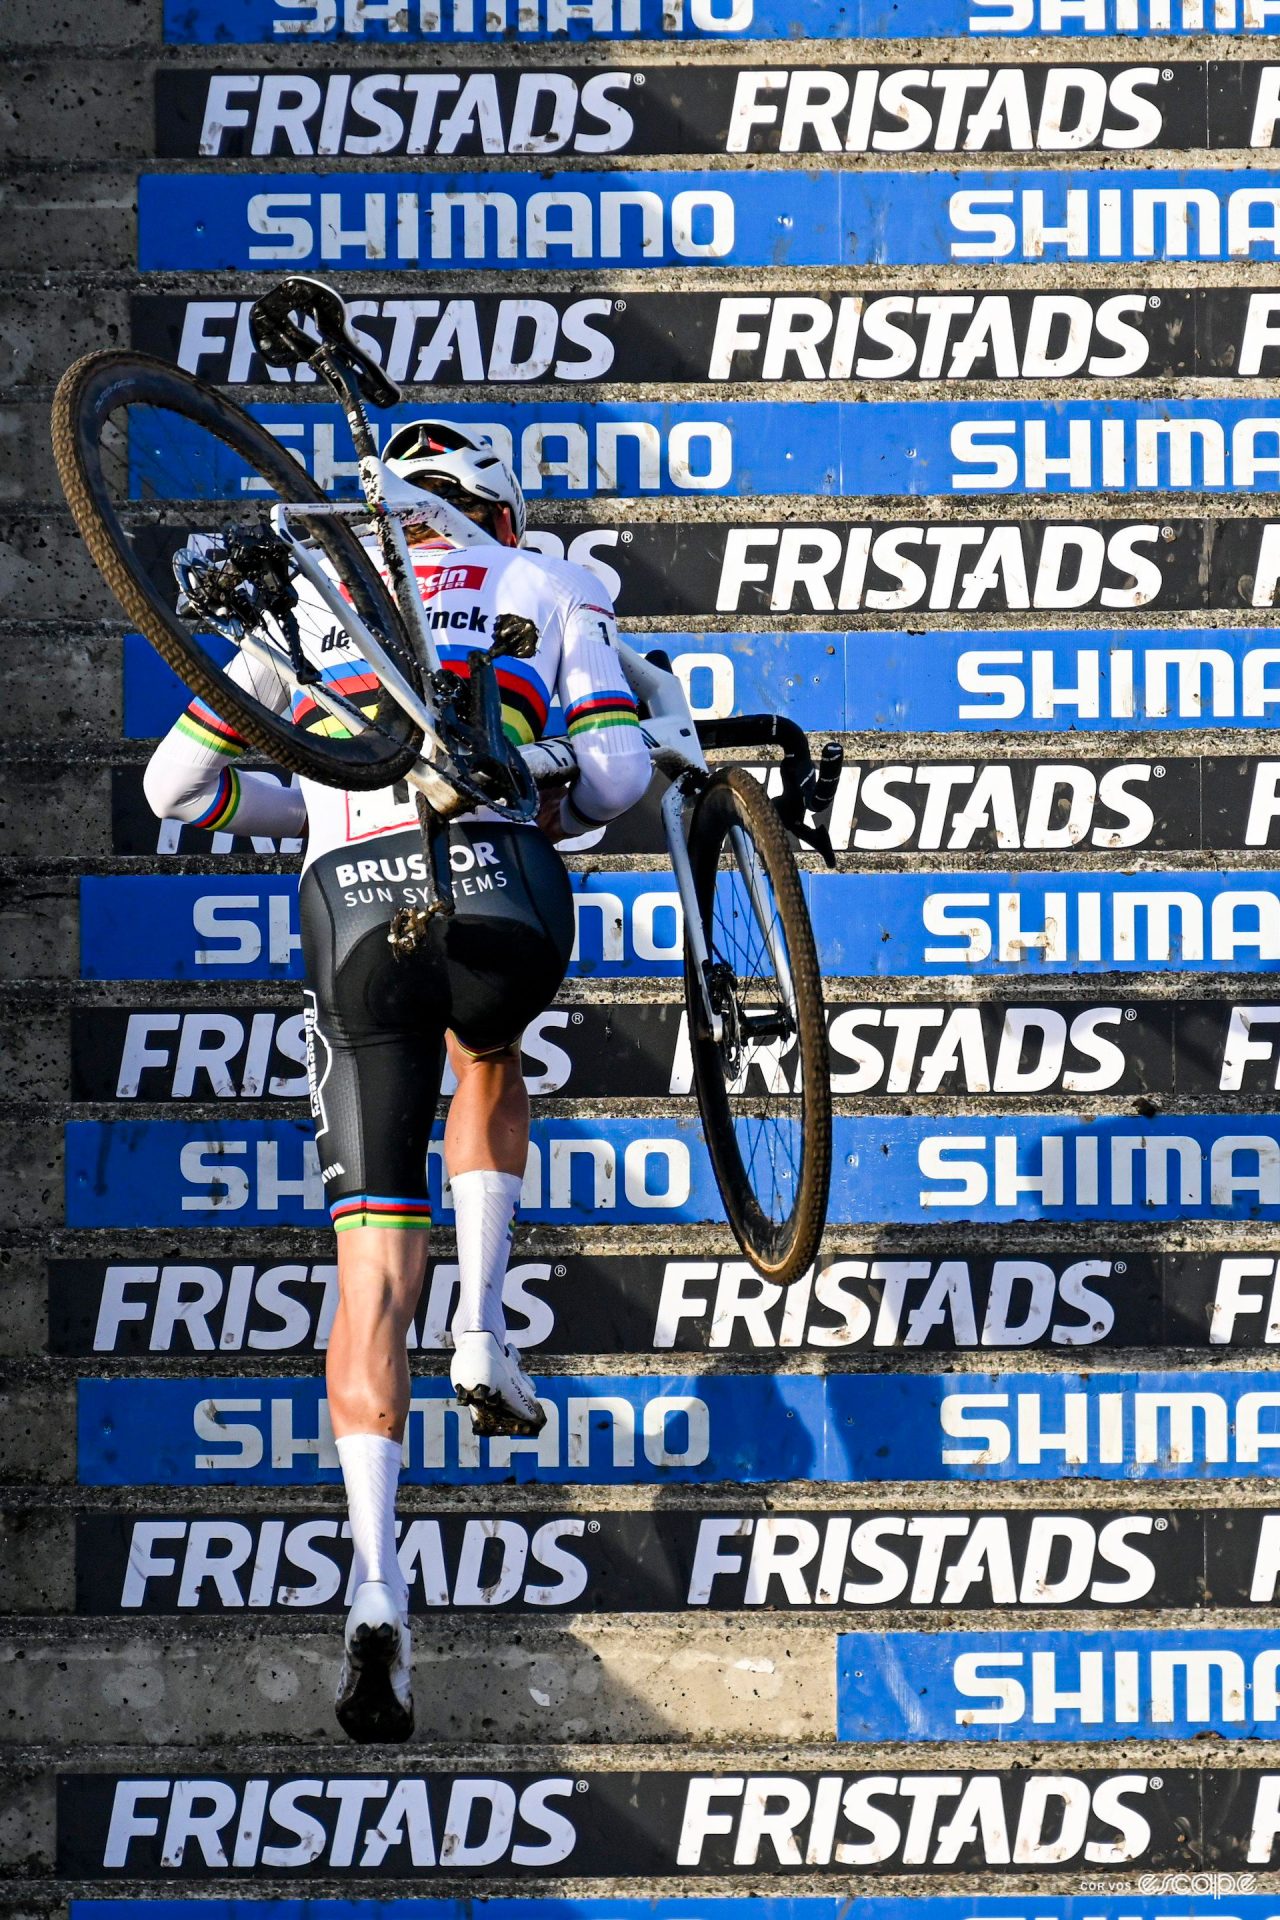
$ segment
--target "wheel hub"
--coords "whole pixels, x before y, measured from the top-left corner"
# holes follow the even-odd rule
[[[734,971],[726,962],[716,962],[708,968],[708,992],[712,1010],[721,1022],[721,1037],[719,1047],[727,1080],[736,1079],[740,1070],[743,1046],[741,1010]]]

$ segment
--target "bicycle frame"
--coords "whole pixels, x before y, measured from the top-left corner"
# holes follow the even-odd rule
[[[443,818],[459,810],[464,801],[449,777],[463,777],[438,729],[431,698],[418,693],[348,604],[343,601],[325,571],[290,524],[290,513],[303,520],[325,515],[372,521],[397,609],[421,673],[425,690],[441,667],[417,584],[400,511],[405,508],[435,527],[454,547],[496,544],[491,536],[446,501],[406,487],[407,499],[395,505],[388,499],[381,465],[356,382],[332,350],[324,346],[312,356],[312,364],[342,403],[358,458],[363,505],[327,504],[299,508],[277,503],[270,512],[273,531],[286,544],[297,567],[359,647],[389,695],[423,733],[424,750],[405,778]],[[349,704],[332,695],[323,702],[332,712],[340,706],[345,723],[367,724]]]
[[[495,545],[492,536],[440,497],[405,486],[403,500],[388,499],[386,478],[364,408],[361,386],[379,406],[393,404],[399,393],[346,332],[340,297],[313,282],[287,282],[258,304],[288,352],[305,359],[341,403],[355,448],[363,501],[358,504],[274,505],[270,526],[338,625],[345,630],[388,694],[422,733],[423,745],[406,781],[428,801],[432,826],[468,804],[450,778],[461,773],[439,731],[430,691],[440,667],[400,515],[407,511],[433,527],[455,547]],[[708,1031],[716,1045],[724,1038],[724,1022],[712,1003],[711,967],[688,849],[685,812],[711,775],[681,683],[670,669],[619,641],[620,666],[639,706],[642,730],[653,764],[671,783],[660,808],[665,838],[683,912],[686,938]],[[291,520],[312,521],[323,515],[372,521],[392,593],[427,692],[417,691],[336,586]],[[830,856],[829,842],[803,827],[806,798],[816,801],[825,786],[832,788],[839,767],[826,764],[816,784],[805,737],[793,724],[771,715],[712,724],[705,729],[710,744],[782,744],[788,760],[786,823]],[[780,991],[795,1003],[786,953],[745,836],[736,828],[730,835],[734,858],[767,941]],[[316,701],[357,732],[370,724],[353,704],[317,683],[309,689]],[[286,294],[307,287],[322,338],[315,342],[291,320]],[[279,651],[255,635],[241,642],[280,668]],[[446,893],[450,889],[446,858],[440,875]]]
[[[661,817],[708,1026],[716,1043],[723,1037],[723,1021],[711,1004],[708,979],[709,961],[688,853],[683,814],[693,793],[710,773],[679,679],[619,641],[620,665],[641,709],[642,730],[653,764],[671,783],[661,805]],[[320,514],[364,518],[368,504],[272,508],[271,527],[288,546],[294,562],[375,672],[389,695],[423,731],[425,751],[405,779],[435,805],[443,788],[451,801],[456,798],[431,763],[433,754],[447,761],[448,753],[436,730],[434,709],[415,691],[289,523],[290,511],[312,518]],[[415,584],[395,596],[421,665],[429,674],[438,670],[438,660]],[[458,521],[467,530],[466,545],[496,544],[480,528],[443,502],[430,499],[424,507],[416,497],[412,508],[453,539]],[[349,725],[362,727],[368,724],[351,704],[314,687],[311,693]],[[758,899],[758,877],[743,848],[734,849],[764,926],[770,922]],[[383,510],[404,550],[404,576],[413,581],[407,546],[393,508]],[[784,957],[770,928],[770,946],[781,980],[789,990]],[[371,476],[373,487],[380,488],[380,473]]]
[[[624,676],[638,701],[643,735],[653,764],[671,783],[661,805],[661,818],[708,1030],[716,1045],[723,1039],[723,1020],[712,1004],[709,975],[710,961],[688,853],[685,810],[711,772],[679,678],[620,640],[617,649]],[[272,508],[271,526],[288,546],[296,565],[375,671],[388,693],[422,730],[427,748],[405,778],[436,807],[442,794],[453,803],[457,794],[440,779],[436,766],[450,757],[436,730],[433,708],[416,693],[288,522],[290,511],[312,518],[322,514],[355,518],[366,516],[370,491],[383,505],[379,524],[388,527],[407,590],[395,589],[396,599],[420,663],[428,674],[439,668],[397,511],[382,495],[381,470],[375,458],[367,480],[365,504]],[[740,831],[731,834],[735,859],[767,942],[781,991],[789,1001],[795,999],[784,945],[762,893],[758,868]],[[405,504],[458,545],[493,545],[491,537],[447,503],[416,494]],[[348,724],[366,725],[362,715],[338,695],[323,701]],[[778,722],[770,715],[748,726],[762,744],[774,738]]]
[[[333,618],[346,631],[391,698],[422,731],[425,750],[405,778],[438,807],[451,797],[435,766],[452,764],[449,752],[437,729],[435,709],[427,698],[418,693],[349,603],[337,591],[331,578],[290,523],[290,511],[312,520],[322,514],[362,519],[368,516],[368,507],[340,505],[294,509],[280,503],[271,508],[271,528],[287,547],[298,570],[319,595]],[[425,619],[421,597],[414,586],[403,592],[393,578],[393,595],[427,686],[440,665]],[[369,724],[353,704],[317,685],[311,689],[313,697],[355,731],[362,731]],[[393,548],[404,547],[404,571],[413,578],[402,528],[389,512],[386,516]]]
[[[710,963],[688,850],[684,810],[710,775],[703,746],[682,687],[675,675],[620,641],[619,650],[623,672],[640,705],[642,730],[654,765],[671,783],[660,807],[665,838],[682,905],[689,954],[695,966],[703,1010],[713,1043],[721,1044],[724,1021],[711,1002]],[[784,941],[779,936],[776,919],[762,890],[760,871],[740,828],[730,832],[735,861],[765,937],[781,993],[794,1005],[794,990]],[[746,721],[734,732],[753,733],[762,744],[775,736],[776,724],[772,716]],[[714,739],[714,723],[705,730]]]

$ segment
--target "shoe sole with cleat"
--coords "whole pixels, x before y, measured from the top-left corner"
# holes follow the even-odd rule
[[[335,1706],[339,1724],[352,1740],[361,1743],[400,1743],[409,1739],[415,1726],[412,1700],[406,1705],[396,1695],[391,1674],[400,1652],[400,1632],[388,1623],[362,1624],[351,1631]]]
[[[457,1402],[471,1410],[474,1433],[479,1437],[536,1437],[546,1423],[546,1411],[540,1407],[537,1419],[526,1419],[512,1412],[497,1390],[481,1385],[470,1387],[455,1387]]]

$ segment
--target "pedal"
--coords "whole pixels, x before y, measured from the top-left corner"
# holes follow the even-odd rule
[[[457,1392],[457,1400],[471,1411],[474,1433],[480,1438],[503,1437],[535,1438],[546,1424],[546,1411],[540,1408],[540,1417],[536,1422],[522,1419],[512,1413],[496,1396],[492,1399],[473,1390]]]
[[[400,909],[390,921],[387,935],[388,943],[398,958],[405,958],[412,954],[426,938],[432,920],[438,915],[450,916],[453,907],[438,899],[428,907],[408,907]]]

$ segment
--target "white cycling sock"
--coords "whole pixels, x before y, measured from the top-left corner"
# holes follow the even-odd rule
[[[450,1325],[454,1336],[473,1331],[487,1331],[505,1345],[506,1329],[502,1295],[522,1181],[521,1176],[489,1170],[462,1173],[451,1179],[458,1245],[459,1299]]]
[[[335,1443],[342,1469],[347,1496],[353,1545],[353,1587],[368,1581],[383,1582],[397,1595],[402,1612],[407,1609],[407,1587],[396,1557],[395,1502],[402,1455],[401,1443],[377,1434],[359,1433],[338,1438]]]

